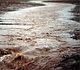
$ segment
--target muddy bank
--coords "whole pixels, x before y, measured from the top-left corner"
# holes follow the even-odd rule
[[[42,0],[45,2],[51,2],[62,3],[70,3],[74,4],[77,3],[75,4],[80,3],[80,1],[78,0],[44,0],[46,1]]]
[[[76,50],[73,54],[69,55],[67,55],[64,57],[63,57],[58,66],[54,67],[56,68],[51,70],[80,70],[80,44],[79,47],[75,47],[75,51]],[[76,6],[74,9],[73,8],[71,12],[76,16],[72,18],[70,19],[79,23],[80,21],[80,8],[79,10],[80,4],[79,6],[80,2],[75,2],[77,3],[73,3],[77,5]],[[80,28],[78,28],[80,27],[76,28],[71,32],[69,33],[72,35],[74,36],[70,37],[76,40],[80,40]]]
[[[4,2],[0,2],[0,14],[2,12],[3,13],[4,12],[13,11],[17,10],[21,8],[27,8],[25,7],[29,8],[28,7],[40,6],[44,6],[44,4],[36,3],[32,3],[27,1],[25,2],[16,2],[12,1],[14,2],[8,1],[10,2],[6,1],[2,1]]]
[[[55,67],[56,68],[51,70],[80,70],[80,54],[78,53],[76,53],[71,55],[65,55],[67,56],[63,57],[62,61],[60,61],[59,65]]]
[[[77,28],[75,29],[71,32],[69,33],[74,36],[70,37],[77,40],[80,40],[80,28]]]
[[[70,19],[74,21],[75,21],[79,23],[80,23],[80,3],[77,3],[75,8],[71,11],[71,12],[76,16]],[[80,27],[77,28],[76,28],[71,32],[69,33],[73,35],[72,38],[78,40],[80,40]]]
[[[74,13],[75,17],[70,20],[72,20],[78,22],[80,22],[80,3],[77,3],[79,4],[75,4],[78,5],[70,12]]]

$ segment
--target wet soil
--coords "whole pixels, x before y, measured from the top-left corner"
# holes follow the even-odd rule
[[[37,6],[44,6],[44,4],[36,3],[31,3],[27,1],[25,2],[14,2],[16,1],[10,2],[11,1],[7,2],[9,1],[3,1],[1,2],[0,3],[0,13],[11,11],[14,11],[19,9],[20,8],[32,7]]]
[[[66,55],[65,58],[64,56],[62,62],[61,60],[58,66],[56,66],[54,70],[80,70],[80,54],[78,53],[77,53],[70,55]]]
[[[77,22],[80,23],[80,3],[75,4],[77,5],[71,12],[76,16],[70,20],[72,20]],[[70,33],[74,35],[72,38],[78,40],[80,40],[80,28],[78,28],[80,27],[76,28],[71,32]]]
[[[51,2],[62,3],[70,3],[75,4],[76,2],[76,4],[79,3],[80,3],[80,1],[78,0],[47,0],[43,2]]]
[[[78,5],[70,12],[74,13],[75,17],[71,19],[71,20],[75,21],[80,22],[80,3],[75,4]]]
[[[80,40],[80,28],[76,28],[73,32],[70,33],[74,35],[75,36],[70,37],[77,40]]]

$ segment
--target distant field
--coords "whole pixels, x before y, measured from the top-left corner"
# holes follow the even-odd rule
[[[80,0],[31,0],[34,1],[71,1],[69,2],[75,1],[79,1],[80,3]],[[30,0],[0,0],[0,2],[7,1],[12,1],[10,2],[16,1],[14,2],[25,1],[32,1]]]
[[[0,2],[9,2],[7,1],[11,2],[15,2],[26,1],[30,1],[28,0],[0,0]]]
[[[80,3],[80,0],[0,0],[0,4],[1,2],[12,3],[17,3],[30,1],[39,1],[52,2],[60,2],[73,3]]]
[[[80,0],[45,0],[43,1],[52,2],[63,2],[74,3],[80,3]]]

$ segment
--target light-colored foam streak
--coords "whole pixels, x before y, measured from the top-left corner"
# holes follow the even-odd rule
[[[39,7],[33,7],[29,8],[19,9],[17,11],[9,12],[6,13],[0,17],[2,20],[1,24],[2,23],[6,23],[19,24],[28,24],[27,21],[27,19],[25,17],[30,14],[27,13],[33,10],[35,11],[37,8],[42,8],[42,7],[42,6]],[[40,1],[37,2],[37,3],[41,3],[46,5],[44,6],[43,7],[47,6],[53,6],[51,4],[42,2]],[[37,1],[30,1],[35,3],[36,3],[36,2]],[[54,3],[54,5],[55,5],[55,4]]]
[[[23,26],[25,25],[0,25],[0,28],[4,29],[5,28],[27,28],[25,29],[30,28],[33,26],[27,25]]]
[[[13,43],[14,41],[15,45],[22,46],[23,50],[23,53],[27,53],[26,52],[35,50],[37,48],[53,47],[58,47],[59,45],[64,43],[66,39],[67,38],[71,37],[66,34],[68,33],[64,34],[63,35],[63,31],[66,30],[67,27],[62,23],[65,23],[65,21],[66,20],[70,17],[66,17],[65,20],[63,19],[63,21],[61,20],[59,21],[62,21],[61,23],[56,20],[66,16],[71,16],[72,14],[67,11],[69,11],[75,6],[71,4],[57,3],[53,3],[52,7],[49,2],[46,6],[34,7],[22,9],[17,10],[19,11],[9,12],[5,13],[2,17],[2,19],[9,19],[7,20],[3,20],[3,22],[15,23],[19,23],[24,24],[24,21],[26,21],[25,24],[30,24],[28,23],[32,24],[32,22],[37,23],[38,27],[34,26],[33,26],[34,28],[33,29],[29,31],[24,31],[23,29],[25,28],[26,30],[27,26],[21,26],[23,25],[19,26],[18,25],[16,26],[14,25],[13,27],[9,25],[9,27],[7,24],[7,27],[5,26],[3,27],[2,25],[2,28],[6,28],[6,30],[8,26],[8,28],[15,28],[13,32],[14,35],[19,35],[21,36],[22,33],[22,37],[20,38],[23,38],[24,40],[25,41],[21,40],[16,40],[18,38],[16,37],[15,36],[16,39],[14,39]],[[25,37],[30,37],[30,39],[31,37],[30,42],[27,43],[25,40],[24,38],[27,38]],[[10,33],[12,36],[12,32],[11,31],[9,32],[9,30],[3,32],[7,32],[8,35],[8,31],[10,36]],[[19,28],[17,27],[22,28],[19,31],[15,29],[17,28]],[[36,21],[34,22],[33,20],[35,17]],[[60,38],[63,38],[63,40],[62,42]],[[62,8],[63,6],[64,4],[64,8]],[[71,22],[72,21],[68,22],[71,23]],[[59,39],[57,38],[58,36],[59,38]],[[48,5],[49,3],[49,7]],[[18,22],[17,20],[18,18]],[[60,12],[57,12],[58,11]],[[41,24],[43,25],[40,25]]]
[[[75,17],[73,13],[69,12],[74,8],[76,7],[74,6],[77,6],[72,4],[71,6],[64,9],[60,11],[57,12],[60,14],[58,21],[59,20],[60,20],[64,22],[73,23],[74,22],[75,24],[75,21],[71,21],[70,19]]]

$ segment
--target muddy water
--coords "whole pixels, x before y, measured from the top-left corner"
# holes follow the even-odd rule
[[[38,1],[29,1],[32,3],[37,3],[44,4],[44,6],[34,7],[19,9],[16,11],[7,12],[1,15],[0,17],[2,22],[0,23],[5,25],[0,25],[0,49],[5,49],[0,52],[4,52],[3,53],[0,58],[0,63],[4,61],[7,63],[6,65],[5,63],[1,63],[5,65],[5,66],[1,67],[2,69],[6,68],[11,69],[11,67],[9,66],[7,66],[7,64],[9,64],[11,65],[10,62],[13,62],[14,64],[14,66],[12,66],[12,69],[18,70],[19,67],[15,67],[17,60],[14,61],[14,59],[18,56],[20,56],[19,59],[22,55],[22,59],[26,60],[25,61],[25,62],[21,60],[20,62],[22,62],[22,67],[19,65],[16,66],[20,66],[21,70],[48,70],[56,65],[60,61],[62,56],[66,54],[70,54],[73,52],[70,52],[75,50],[74,48],[76,47],[80,47],[80,40],[76,40],[71,38],[73,36],[69,34],[69,32],[74,30],[75,28],[80,27],[80,24],[77,22],[69,19],[76,17],[72,14],[74,13],[69,12],[77,5],[72,4],[60,3],[50,3]],[[6,51],[11,51],[4,54],[6,47],[8,50]],[[19,48],[18,50],[14,51],[12,50]],[[29,60],[31,64],[31,66],[30,67]],[[29,59],[24,59],[24,57],[27,58]],[[6,25],[6,24],[10,24],[11,25]],[[6,60],[6,57],[9,59]],[[14,57],[13,59],[12,61],[12,57]],[[7,57],[11,57],[9,58]],[[18,51],[19,50],[21,51]]]

